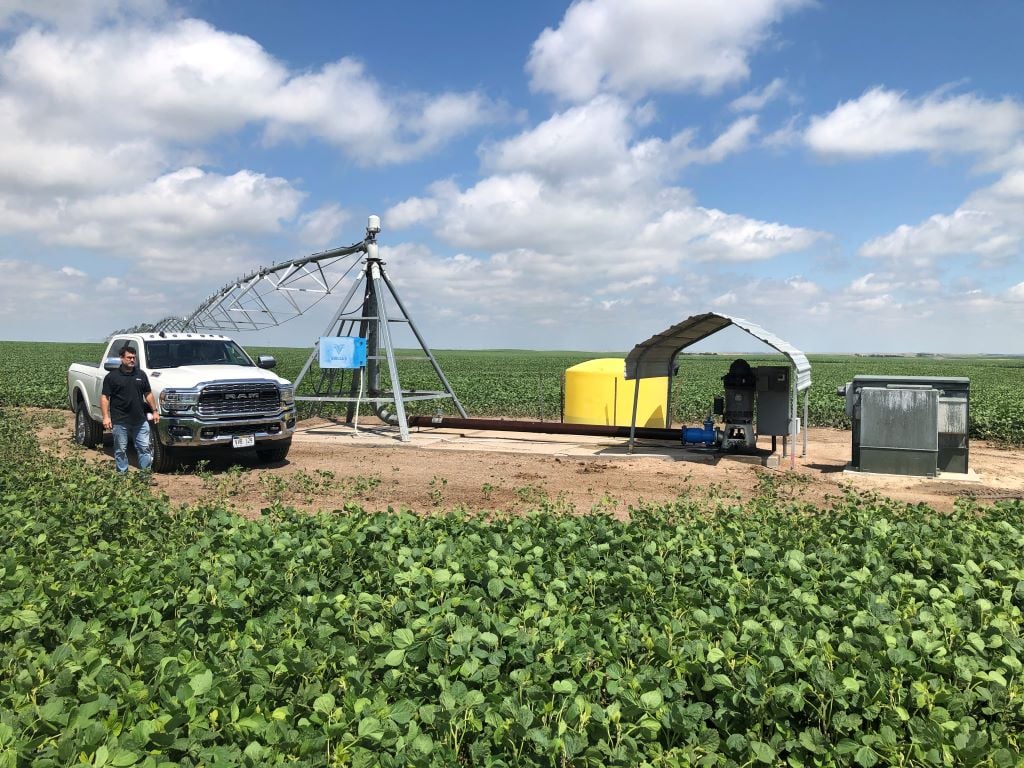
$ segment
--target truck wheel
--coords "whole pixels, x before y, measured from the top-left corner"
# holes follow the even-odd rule
[[[257,448],[256,452],[259,460],[264,463],[275,463],[284,461],[290,449],[291,443],[291,437],[286,440],[274,443],[273,447],[263,448]]]
[[[174,471],[177,467],[178,463],[178,458],[175,450],[170,447],[163,445],[156,433],[156,429],[151,429],[152,468],[153,472],[166,473]]]
[[[79,402],[76,407],[74,437],[76,443],[87,448],[93,448],[101,442],[103,433],[102,425],[92,419],[88,412],[87,408],[83,402]]]

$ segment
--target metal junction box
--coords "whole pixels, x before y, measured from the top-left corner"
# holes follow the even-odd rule
[[[839,392],[846,397],[846,411],[852,422],[852,468],[867,472],[924,476],[933,476],[940,472],[966,473],[968,469],[969,378],[877,376],[857,376]]]
[[[789,366],[760,366],[755,369],[756,377],[756,416],[757,422],[756,431],[758,435],[784,436],[790,433],[791,370]]]

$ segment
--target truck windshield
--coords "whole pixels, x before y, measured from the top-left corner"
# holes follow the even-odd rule
[[[171,368],[190,365],[232,365],[253,367],[254,363],[234,341],[211,339],[166,339],[145,342],[146,362],[150,369]]]

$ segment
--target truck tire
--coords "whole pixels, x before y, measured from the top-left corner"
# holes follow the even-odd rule
[[[84,402],[79,401],[76,406],[75,417],[74,439],[77,444],[87,448],[93,448],[102,441],[103,429],[101,424],[92,419]]]
[[[176,451],[172,448],[165,445],[160,440],[154,427],[151,432],[152,469],[154,472],[165,473],[173,472],[178,466],[178,457]]]
[[[291,437],[285,440],[273,443],[272,447],[262,448],[257,448],[257,456],[260,462],[265,463],[275,463],[284,461],[290,449],[291,443]]]

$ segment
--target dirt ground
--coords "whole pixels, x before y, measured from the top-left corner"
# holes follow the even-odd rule
[[[525,511],[550,502],[583,514],[597,508],[625,518],[631,505],[671,502],[682,496],[748,498],[771,477],[779,497],[826,507],[847,488],[867,490],[907,502],[924,502],[939,510],[950,511],[959,496],[988,500],[1024,497],[1024,452],[975,440],[970,443],[971,481],[872,475],[843,472],[850,457],[850,432],[827,429],[810,429],[807,458],[785,459],[773,470],[741,459],[688,452],[671,444],[658,444],[652,456],[625,456],[623,440],[554,437],[519,433],[466,433],[413,430],[411,443],[400,443],[395,433],[366,430],[356,435],[343,426],[322,422],[301,422],[286,462],[262,466],[253,453],[213,454],[175,474],[155,475],[152,490],[165,495],[174,506],[219,499],[243,515],[256,516],[276,501],[308,511],[342,509],[353,502],[367,510],[410,509],[419,512],[436,512],[451,509]],[[35,411],[42,446],[61,457],[78,451],[92,461],[113,464],[111,441],[94,450],[82,449],[72,443],[73,415],[66,411]]]

